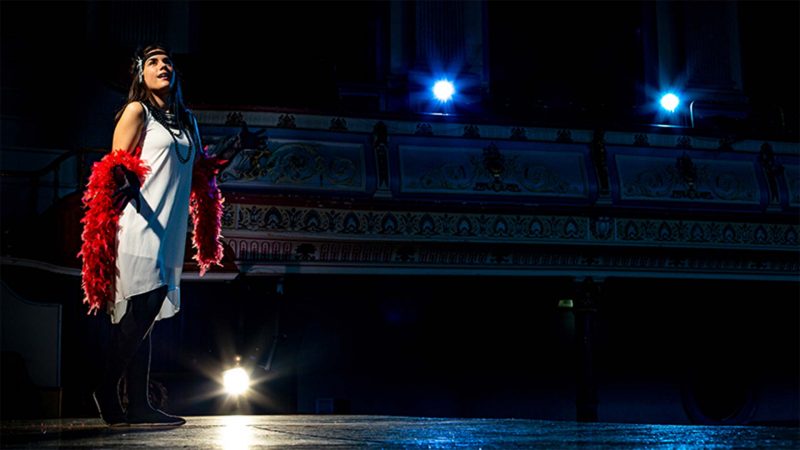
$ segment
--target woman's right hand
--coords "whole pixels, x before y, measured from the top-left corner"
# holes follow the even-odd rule
[[[129,170],[123,165],[115,165],[112,170],[112,175],[116,183],[117,188],[112,198],[113,206],[117,213],[121,213],[129,202],[133,202],[137,213],[140,212],[140,200],[139,200],[141,184],[140,180],[134,172]]]

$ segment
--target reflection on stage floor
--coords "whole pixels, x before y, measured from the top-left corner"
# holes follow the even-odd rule
[[[586,423],[514,419],[476,419],[338,415],[296,415],[292,416],[191,416],[184,426],[173,428],[153,428],[129,426],[107,427],[98,419],[75,419],[3,421],[0,439],[3,448],[186,448],[249,449],[290,447],[294,449],[327,448],[528,448],[662,448],[699,449],[720,448],[786,449],[800,447],[800,429],[793,427],[737,426],[696,426]]]

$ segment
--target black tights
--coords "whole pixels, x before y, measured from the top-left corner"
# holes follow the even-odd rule
[[[150,408],[147,400],[148,396],[149,372],[151,345],[150,333],[167,293],[167,286],[163,286],[152,291],[134,296],[128,301],[126,313],[118,324],[112,325],[111,338],[107,369],[101,384],[115,391],[122,376],[127,373],[127,387],[129,408],[140,409]]]

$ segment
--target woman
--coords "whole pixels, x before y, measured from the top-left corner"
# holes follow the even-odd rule
[[[151,45],[136,53],[127,103],[117,115],[112,151],[93,167],[84,202],[87,207],[82,243],[84,302],[90,304],[90,312],[105,307],[113,320],[108,362],[101,381],[93,395],[103,420],[110,425],[143,424],[180,426],[186,421],[153,408],[148,401],[149,368],[151,347],[150,332],[155,321],[173,316],[180,309],[180,279],[183,266],[188,217],[191,211],[194,227],[194,245],[201,275],[213,264],[219,264],[223,252],[219,239],[221,209],[221,198],[213,176],[242,148],[242,139],[257,137],[243,129],[243,133],[231,142],[238,144],[225,150],[225,159],[207,157],[202,150],[196,119],[184,105],[179,81],[167,49],[161,45]],[[126,412],[121,406],[118,391],[123,374],[127,380],[128,407]]]

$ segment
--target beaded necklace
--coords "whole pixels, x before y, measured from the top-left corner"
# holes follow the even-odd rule
[[[146,102],[151,114],[156,121],[169,132],[175,145],[175,151],[179,161],[183,164],[187,163],[191,157],[191,154],[194,147],[194,142],[190,132],[186,134],[189,141],[189,146],[187,154],[185,156],[180,153],[180,151],[177,139],[181,137],[183,133],[183,127],[179,117],[174,114],[168,113],[154,106],[150,103]],[[177,129],[177,133],[173,132],[173,128]]]

